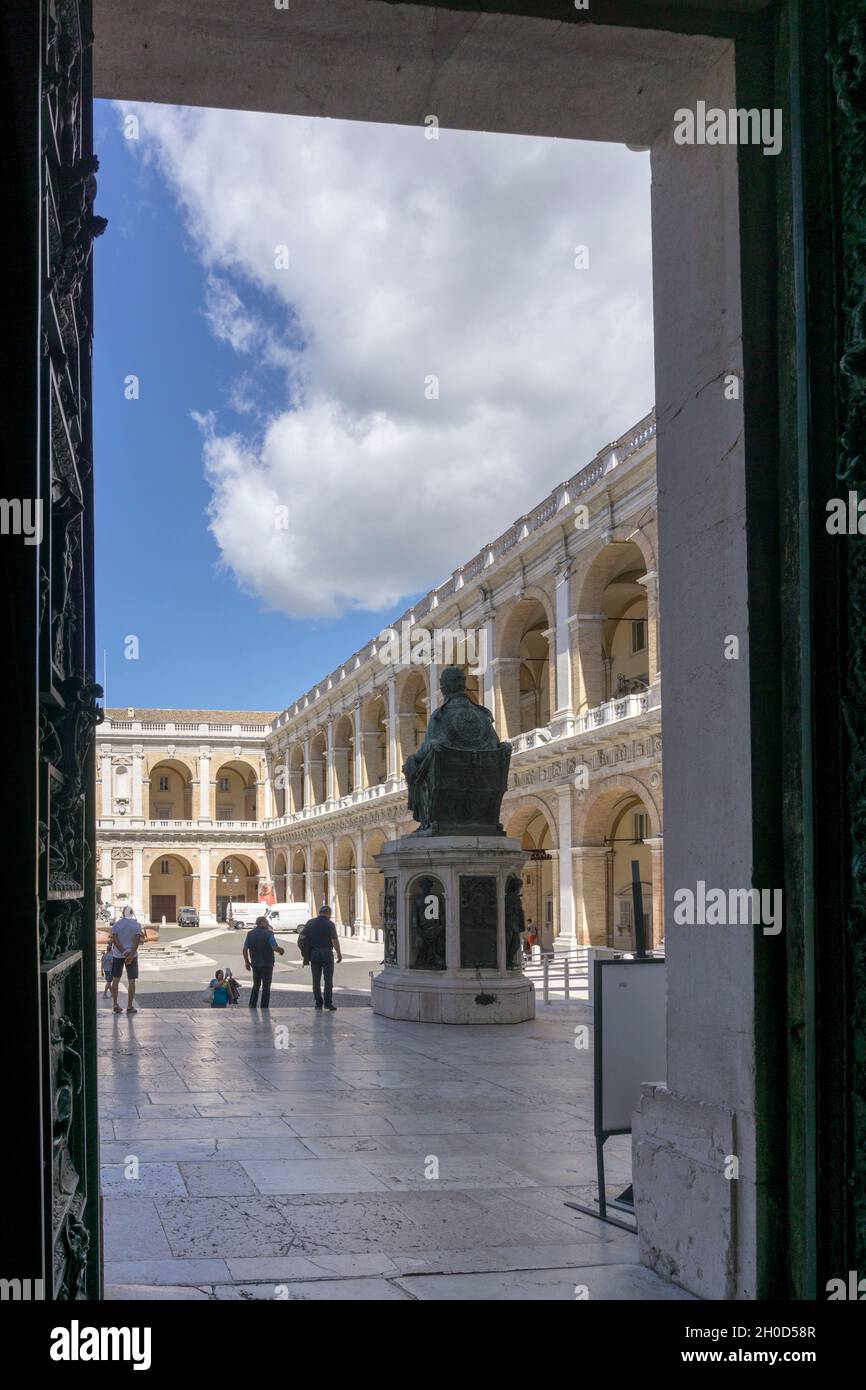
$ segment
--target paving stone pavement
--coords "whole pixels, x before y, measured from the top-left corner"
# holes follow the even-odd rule
[[[243,1010],[152,1008],[135,1016],[103,1014],[98,1021],[107,1299],[574,1300],[581,1285],[591,1299],[687,1299],[691,1296],[638,1265],[635,1237],[564,1205],[591,1192],[595,1174],[590,1051],[574,1048],[574,1026],[592,1021],[586,1004],[559,1004],[534,1021],[510,1027],[447,1027],[386,1021],[365,1007],[325,1014],[299,1009],[284,1017]],[[606,1144],[610,1195],[630,1181],[630,1140],[622,1136]]]

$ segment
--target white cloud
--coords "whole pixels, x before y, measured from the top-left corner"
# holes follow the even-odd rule
[[[227,343],[238,353],[248,353],[264,337],[265,325],[246,310],[240,297],[229,282],[212,272],[207,279],[204,312],[212,331],[217,339]]]
[[[429,142],[420,129],[231,112],[138,106],[144,151],[158,162],[182,207],[200,259],[208,270],[206,313],[213,332],[245,359],[240,382],[249,382],[256,361],[285,369],[285,405],[258,438],[225,435],[212,417],[204,423],[204,463],[212,491],[211,526],[224,559],[247,590],[292,616],[335,616],[352,608],[393,610],[408,593],[428,589],[640,417],[652,401],[652,373],[648,160],[619,147],[447,131]],[[246,303],[265,290],[276,308],[267,322]],[[583,243],[590,249],[590,269],[574,269],[574,248]],[[289,505],[289,531],[273,527],[274,507]],[[439,377],[439,400],[425,400],[425,379]],[[289,269],[279,268],[283,245],[289,249]],[[241,383],[236,400],[250,401],[250,391]]]

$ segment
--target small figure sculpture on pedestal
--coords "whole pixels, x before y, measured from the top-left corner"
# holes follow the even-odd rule
[[[410,929],[413,946],[412,953],[412,967],[420,969],[444,970],[446,966],[445,941],[445,918],[444,895],[440,886],[433,878],[424,877],[419,882],[417,891],[413,899],[410,912]]]
[[[524,916],[521,898],[522,888],[522,880],[514,874],[507,879],[505,897],[505,937],[506,969],[520,969],[521,961],[523,933],[525,929]]]

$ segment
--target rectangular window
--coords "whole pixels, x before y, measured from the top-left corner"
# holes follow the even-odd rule
[[[158,791],[165,792],[169,790],[169,779],[167,775],[159,775],[159,782]]]
[[[647,818],[645,813],[636,813],[634,816],[634,843],[640,843],[645,840],[647,832]]]
[[[222,792],[229,792],[229,780],[228,776],[223,776],[218,779],[218,789]]]
[[[632,621],[632,654],[637,653],[646,649],[646,619],[638,619]]]
[[[170,874],[170,861],[167,859],[162,859],[160,862],[160,870],[161,874],[166,875]]]

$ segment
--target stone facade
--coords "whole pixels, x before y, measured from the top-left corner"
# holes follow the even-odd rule
[[[655,425],[651,415],[600,454],[309,691],[278,714],[179,710],[109,710],[97,742],[100,868],[111,902],[130,901],[150,921],[170,899],[198,907],[205,922],[221,914],[227,895],[253,900],[266,882],[278,900],[331,901],[341,932],[381,940],[384,884],[376,859],[385,843],[412,829],[401,766],[420,740],[438,693],[439,670],[451,661],[465,666],[471,692],[494,713],[498,734],[513,743],[510,779],[502,810],[503,826],[531,856],[524,874],[524,907],[543,944],[632,944],[630,860],[640,860],[647,923],[655,941],[662,932],[662,818],[659,638],[656,557]]]

